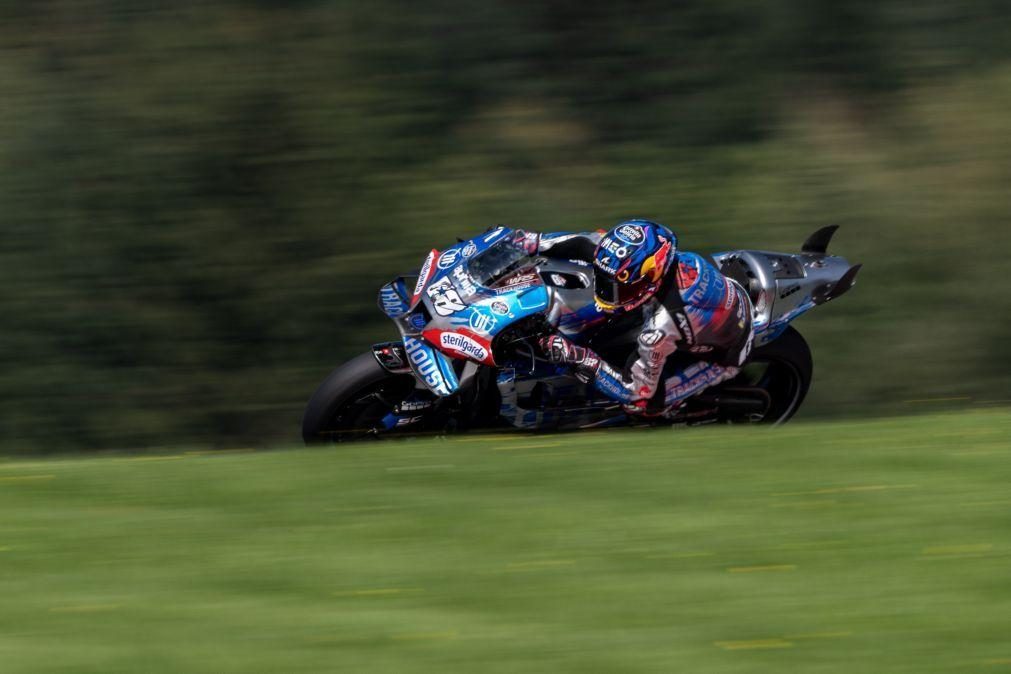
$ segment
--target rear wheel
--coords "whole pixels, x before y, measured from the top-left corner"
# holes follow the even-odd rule
[[[756,348],[741,373],[729,386],[758,389],[768,395],[768,403],[765,410],[752,420],[775,425],[786,422],[796,413],[808,393],[813,376],[813,362],[809,346],[801,334],[791,326],[779,337],[769,344]]]
[[[350,440],[374,435],[384,417],[415,388],[414,375],[391,373],[382,367],[371,352],[366,352],[335,369],[318,388],[308,402],[302,421],[302,436],[306,444],[318,444]]]

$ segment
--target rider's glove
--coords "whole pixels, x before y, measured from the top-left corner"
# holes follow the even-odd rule
[[[540,234],[533,232],[528,232],[521,230],[516,230],[514,237],[515,244],[525,251],[529,255],[533,255],[537,254],[539,250]]]
[[[558,364],[567,364],[575,366],[575,374],[581,381],[588,382],[594,378],[600,365],[600,360],[593,351],[584,347],[577,346],[561,335],[550,335],[539,339],[539,345],[548,360]]]
[[[539,345],[548,360],[554,363],[561,364],[576,364],[581,363],[585,356],[586,349],[577,346],[561,335],[552,335],[543,337],[539,341]]]

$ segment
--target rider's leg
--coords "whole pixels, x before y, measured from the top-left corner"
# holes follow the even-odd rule
[[[674,372],[664,383],[665,391],[664,404],[667,409],[678,406],[683,401],[707,388],[723,382],[736,376],[740,371],[739,367],[721,365],[716,363],[701,361],[690,364]]]

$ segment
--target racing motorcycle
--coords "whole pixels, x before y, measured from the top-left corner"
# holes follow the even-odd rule
[[[844,258],[826,253],[836,225],[820,228],[805,241],[799,254],[738,249],[709,256],[719,270],[747,290],[754,312],[755,347],[738,377],[705,390],[659,419],[626,414],[622,406],[573,376],[569,368],[549,362],[536,346],[541,336],[557,333],[591,348],[611,363],[624,363],[633,352],[641,322],[634,315],[607,321],[594,302],[591,243],[581,237],[553,246],[549,257],[532,253],[522,244],[523,232],[500,226],[440,251],[432,249],[416,274],[399,276],[379,289],[379,307],[395,324],[402,339],[378,344],[334,370],[310,397],[301,430],[306,443],[331,442],[388,434],[512,427],[543,431],[640,424],[762,423],[779,425],[795,415],[811,386],[813,365],[810,348],[791,322],[810,309],[839,297],[853,286],[861,265],[850,266]],[[678,358],[700,358],[675,352],[670,362]]]

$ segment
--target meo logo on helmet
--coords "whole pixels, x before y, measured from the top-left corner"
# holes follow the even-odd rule
[[[619,242],[608,238],[606,238],[600,242],[600,247],[604,250],[616,256],[617,258],[622,259],[628,255],[628,249]]]

